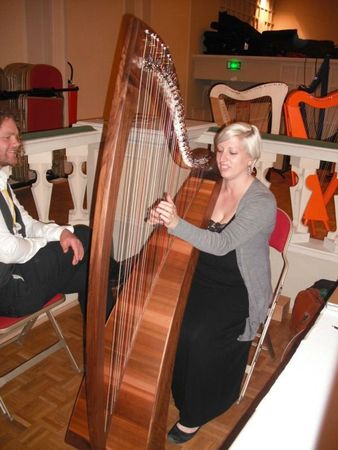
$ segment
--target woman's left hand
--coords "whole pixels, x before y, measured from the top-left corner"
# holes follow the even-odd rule
[[[150,225],[164,224],[168,228],[175,228],[178,222],[179,218],[177,214],[176,207],[170,195],[167,193],[166,200],[161,201],[155,208],[151,210],[149,220]]]

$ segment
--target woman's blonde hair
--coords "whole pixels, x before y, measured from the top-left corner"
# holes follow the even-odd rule
[[[214,143],[216,147],[221,143],[230,139],[234,137],[238,137],[243,143],[245,150],[249,154],[253,161],[251,167],[253,168],[255,164],[260,157],[261,153],[261,136],[258,128],[254,125],[242,122],[236,122],[226,126],[222,127],[215,135]]]

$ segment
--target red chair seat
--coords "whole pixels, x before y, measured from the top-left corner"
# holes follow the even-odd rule
[[[25,319],[31,315],[28,315],[24,316],[16,317],[0,316],[0,330],[3,329],[7,328]],[[58,293],[50,300],[46,303],[42,309],[55,303],[63,298],[62,294]],[[40,309],[39,314],[41,314],[41,310]]]

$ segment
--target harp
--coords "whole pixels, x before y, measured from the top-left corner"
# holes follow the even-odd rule
[[[284,108],[285,121],[287,134],[289,136],[307,139],[312,139],[330,142],[334,144],[338,142],[338,91],[334,91],[325,96],[317,97],[303,90],[297,90],[290,92],[285,101]],[[321,221],[328,232],[330,230],[328,222],[329,218],[327,211],[327,204],[333,196],[338,186],[337,173],[335,169],[331,175],[331,180],[324,189],[322,187],[325,176],[325,171],[319,177],[318,174],[308,176],[306,182],[307,186],[312,192],[311,196],[304,212],[304,222],[312,225],[314,221]],[[293,180],[293,184],[296,184],[296,180]]]
[[[94,208],[92,246],[90,264],[86,342],[86,359],[85,374],[67,430],[66,441],[77,448],[110,449],[164,449],[173,362],[180,325],[197,253],[190,245],[172,237],[161,227],[151,227],[145,219],[149,208],[167,191],[173,195],[180,215],[186,217],[198,226],[202,226],[204,213],[210,206],[217,191],[216,183],[200,177],[209,160],[209,153],[197,155],[189,149],[175,70],[168,50],[159,37],[137,18],[128,15],[123,18],[113,70],[114,91],[109,122],[98,170],[97,189]],[[116,305],[105,323],[105,301],[108,279],[109,259],[113,253],[115,259],[122,262]]]
[[[282,110],[283,104],[288,91],[288,86],[284,83],[271,82],[257,85],[244,90],[236,90],[222,83],[214,85],[211,89],[209,94],[212,112],[214,119],[219,126],[237,121],[243,121],[256,125],[259,130],[263,133],[279,134],[280,130]]]

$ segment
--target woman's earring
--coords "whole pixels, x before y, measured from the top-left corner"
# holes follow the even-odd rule
[[[247,170],[248,175],[251,175],[252,173],[252,166],[250,165],[248,165]]]

